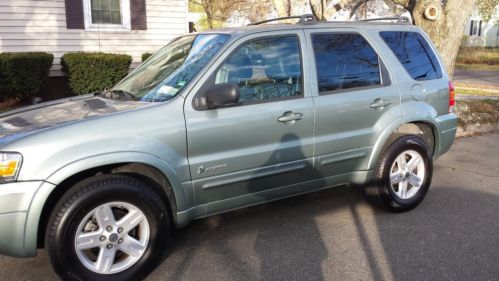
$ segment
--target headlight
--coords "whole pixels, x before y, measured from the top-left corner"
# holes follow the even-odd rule
[[[0,152],[0,182],[7,182],[16,180],[20,170],[22,162],[22,155],[18,153],[8,152]]]

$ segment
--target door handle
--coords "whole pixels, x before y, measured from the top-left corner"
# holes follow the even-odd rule
[[[392,102],[388,100],[385,100],[378,98],[377,99],[376,98],[372,104],[370,104],[370,108],[377,109],[382,109],[391,105]]]
[[[303,115],[302,113],[295,113],[291,111],[286,111],[284,114],[277,119],[278,122],[287,123],[293,123],[296,121],[301,119]]]

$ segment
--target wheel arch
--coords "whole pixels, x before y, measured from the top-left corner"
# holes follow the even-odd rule
[[[173,169],[163,163],[159,165],[157,157],[154,161],[148,161],[135,155],[137,157],[126,157],[126,159],[134,159],[134,161],[124,161],[114,157],[114,161],[109,158],[97,160],[97,158],[93,157],[78,161],[64,167],[53,173],[47,180],[56,186],[51,190],[46,190],[37,196],[36,200],[43,201],[43,204],[32,204],[38,208],[30,208],[29,215],[32,217],[31,222],[36,222],[36,226],[32,225],[35,229],[31,231],[31,235],[36,235],[37,247],[43,246],[46,226],[54,207],[57,202],[71,186],[86,178],[101,174],[123,174],[136,178],[145,182],[155,189],[169,209],[171,222],[175,225],[177,211],[185,208],[186,202],[183,189],[181,184]],[[25,240],[29,240],[28,236]]]
[[[437,127],[433,120],[421,117],[416,117],[414,118],[397,121],[391,124],[381,133],[376,142],[371,153],[368,164],[368,170],[374,169],[379,158],[385,149],[398,138],[404,135],[418,135],[422,137],[431,150],[431,155],[434,155],[438,146],[438,135]]]

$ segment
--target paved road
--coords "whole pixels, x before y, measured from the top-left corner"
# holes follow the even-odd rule
[[[456,68],[454,73],[453,80],[454,82],[458,82],[472,84],[479,84],[486,85],[499,86],[499,71],[476,70],[472,69],[468,69]]]
[[[402,214],[390,214],[372,207],[364,201],[360,193],[351,188],[341,187],[229,213],[197,221],[176,233],[170,256],[149,276],[148,280],[368,280],[499,280],[499,133],[458,140],[451,150],[436,163],[432,188],[424,202],[415,210]],[[55,280],[45,253],[41,250],[37,258],[19,259],[0,257],[0,280]]]

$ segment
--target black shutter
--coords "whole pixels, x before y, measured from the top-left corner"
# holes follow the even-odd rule
[[[482,22],[480,19],[478,27],[478,36],[481,36],[482,26]]]
[[[473,28],[474,22],[475,21],[471,20],[470,25],[470,34],[468,35],[472,36],[473,34]]]
[[[131,18],[131,29],[134,30],[147,30],[147,26],[146,5],[145,0],[130,0]]]
[[[66,24],[68,29],[84,29],[84,25],[83,4],[83,0],[65,0],[66,20]]]

